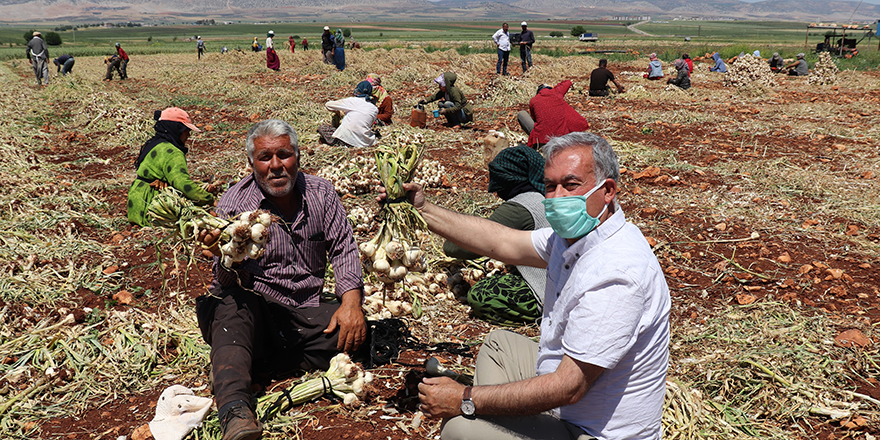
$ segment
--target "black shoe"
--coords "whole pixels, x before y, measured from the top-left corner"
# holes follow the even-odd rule
[[[249,406],[244,401],[238,400],[226,404],[219,411],[219,417],[222,434],[222,440],[257,440],[262,435],[262,426]]]

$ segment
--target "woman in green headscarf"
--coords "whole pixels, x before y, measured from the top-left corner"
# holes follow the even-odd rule
[[[489,192],[495,192],[504,202],[489,216],[490,220],[518,230],[533,230],[550,226],[545,217],[543,204],[545,188],[543,182],[545,161],[542,155],[527,145],[519,145],[502,150],[489,164]],[[518,325],[534,321],[541,317],[546,279],[546,270],[527,266],[515,266],[510,273],[500,274],[484,278],[472,286],[468,292],[468,302],[477,317],[500,325]],[[447,241],[443,246],[444,253],[448,256],[465,260],[476,259],[480,256]]]
[[[345,52],[344,50],[345,38],[341,29],[337,29],[335,34],[334,47],[334,59],[336,68],[340,71],[343,71],[345,68]]]

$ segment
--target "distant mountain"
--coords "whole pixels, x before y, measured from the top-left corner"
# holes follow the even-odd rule
[[[847,22],[852,15],[853,20],[873,21],[880,17],[880,6],[852,1],[784,0],[766,0],[750,4],[739,0],[453,0],[147,0],[0,0],[0,22],[38,21],[43,20],[81,22],[110,21],[176,21],[189,19],[252,20],[270,21],[315,19],[356,21],[457,19],[472,20],[518,17],[525,19],[599,19],[617,16],[649,16],[655,19],[688,18],[712,18],[793,20],[798,21]]]

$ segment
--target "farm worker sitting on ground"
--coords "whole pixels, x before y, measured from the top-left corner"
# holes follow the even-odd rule
[[[768,62],[770,68],[774,73],[778,73],[782,71],[784,67],[784,62],[778,53],[773,53],[773,55]]]
[[[352,353],[366,340],[366,327],[361,305],[363,298],[363,275],[357,246],[344,209],[332,185],[324,179],[299,172],[300,156],[296,132],[288,123],[278,120],[263,120],[249,129],[246,142],[248,161],[254,172],[224,192],[215,210],[221,217],[234,217],[243,212],[264,209],[281,219],[269,226],[270,236],[263,257],[234,264],[232,268],[221,268],[219,258],[214,258],[214,279],[209,289],[211,294],[196,299],[196,313],[202,336],[211,347],[212,384],[224,440],[255,440],[261,435],[262,428],[255,415],[253,385],[264,385],[269,381],[312,370],[326,370],[332,357],[341,351]],[[332,266],[335,283],[335,296],[322,295],[328,259]],[[210,245],[221,230],[200,233],[200,241]]]
[[[376,120],[379,110],[374,103],[372,95],[372,85],[367,81],[362,81],[357,86],[352,97],[326,102],[325,108],[334,113],[334,125],[322,124],[318,129],[322,142],[332,146],[342,146],[358,148],[368,147],[374,145],[377,139],[372,127]],[[335,121],[341,119],[337,129]]]
[[[459,88],[454,86],[458,76],[452,72],[445,72],[433,81],[439,86],[438,92],[419,101],[419,104],[424,105],[430,102],[438,101],[439,113],[445,116],[448,126],[455,128],[461,128],[462,125],[473,121],[473,107]]]
[[[260,50],[260,46],[258,42],[258,38],[256,37],[254,37],[252,44],[252,50],[253,52],[257,52]]]
[[[599,62],[598,67],[591,72],[590,77],[589,96],[608,96],[610,91],[608,84],[609,81],[613,82],[617,88],[618,93],[623,93],[625,88],[616,81],[613,73],[607,68],[607,59],[600,59]],[[584,130],[572,130],[575,131],[586,131]]]
[[[676,59],[674,62],[674,66],[677,70],[677,77],[668,79],[667,84],[674,85],[684,90],[690,89],[691,85],[689,70],[685,61],[681,59]]]
[[[112,56],[104,58],[104,62],[107,66],[107,69],[104,81],[111,81],[113,76],[114,69],[118,74],[121,80],[122,78],[122,73],[120,69],[121,64],[122,60],[118,55],[112,55]]]
[[[693,73],[694,66],[691,58],[687,52],[682,55],[682,59],[686,62],[687,66],[688,66],[689,74]]]
[[[128,55],[124,49],[122,49],[120,43],[116,42],[115,45],[117,52],[118,56],[121,60],[118,70],[120,74],[120,79],[124,80],[127,79],[127,65],[130,59]]]
[[[712,56],[715,61],[715,65],[709,68],[710,72],[717,72],[726,73],[727,69],[725,64],[718,52],[714,52]]]
[[[761,54],[759,50],[754,50],[752,54],[755,58],[761,58]]]
[[[343,71],[346,67],[345,56],[345,50],[344,46],[345,42],[345,38],[341,29],[337,29],[333,42],[334,46],[333,53],[333,57],[334,63],[336,67],[339,71]]]
[[[53,59],[53,63],[57,66],[57,72],[61,72],[62,76],[66,76],[68,73],[72,73],[72,69],[75,63],[74,57],[68,54],[65,54]]]
[[[49,81],[49,74],[48,65],[49,53],[45,42],[42,38],[40,31],[34,31],[32,37],[28,42],[26,48],[26,54],[31,64],[37,80],[38,84],[42,86],[48,85]]]
[[[334,38],[328,26],[324,26],[323,30],[322,39],[322,49],[323,59],[325,64],[334,64],[333,52],[334,46]]]
[[[392,117],[394,112],[392,100],[386,90],[381,84],[382,82],[380,77],[374,73],[368,74],[366,80],[373,86],[372,95],[374,98],[379,111],[377,118],[377,124],[382,125],[392,125]]]
[[[809,74],[808,64],[805,59],[805,53],[799,53],[795,62],[785,67],[788,71],[788,75],[793,76],[808,76]]]
[[[504,202],[489,216],[490,220],[514,229],[527,231],[548,227],[542,203],[544,199],[543,182],[544,158],[536,150],[524,145],[503,149],[489,164],[489,175],[488,192],[495,192]],[[480,280],[468,290],[467,301],[477,317],[500,325],[517,325],[533,322],[541,316],[546,277],[546,270],[529,266],[515,266],[510,273],[496,275]],[[447,256],[464,260],[476,259],[482,256],[469,251],[447,240],[442,247]]]
[[[664,77],[663,72],[662,64],[655,53],[650,53],[650,61],[645,73],[642,77],[652,80],[658,80]]]
[[[521,127],[529,136],[527,143],[528,146],[536,149],[548,142],[550,138],[578,131],[587,131],[590,127],[589,122],[565,101],[564,96],[573,84],[570,80],[565,80],[553,87],[541,84],[536,94],[529,102],[529,111],[520,111],[517,115],[517,119]]]
[[[166,186],[171,186],[198,205],[211,205],[214,201],[214,196],[207,190],[214,190],[210,184],[205,188],[192,180],[189,174],[185,157],[188,151],[186,144],[192,131],[200,132],[185,111],[174,106],[154,113],[155,125],[155,135],[142,146],[135,164],[136,178],[128,192],[127,214],[129,222],[142,226],[149,226],[150,221],[147,217],[146,211],[157,192]]]
[[[280,69],[280,59],[275,50],[274,49],[274,33],[271,29],[267,34],[266,43],[266,52],[267,68],[277,71],[281,70]]]
[[[491,331],[480,349],[476,362],[475,387],[466,387],[447,377],[424,378],[419,385],[420,408],[429,419],[445,419],[441,433],[443,439],[604,439],[659,439],[662,432],[661,419],[666,388],[670,335],[669,328],[670,296],[664,274],[644,235],[635,225],[628,223],[617,201],[619,165],[616,155],[606,140],[591,133],[573,133],[553,139],[545,147],[545,214],[551,227],[530,231],[517,231],[486,219],[454,213],[427,202],[422,188],[415,183],[404,184],[409,200],[418,209],[432,231],[472,251],[512,264],[546,268],[548,273],[539,343],[509,331]]]

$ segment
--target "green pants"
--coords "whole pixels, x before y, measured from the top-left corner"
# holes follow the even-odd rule
[[[496,324],[514,326],[532,322],[541,317],[541,310],[538,303],[525,279],[519,274],[506,273],[492,276],[481,280],[472,286],[468,293],[468,301],[477,317]]]

